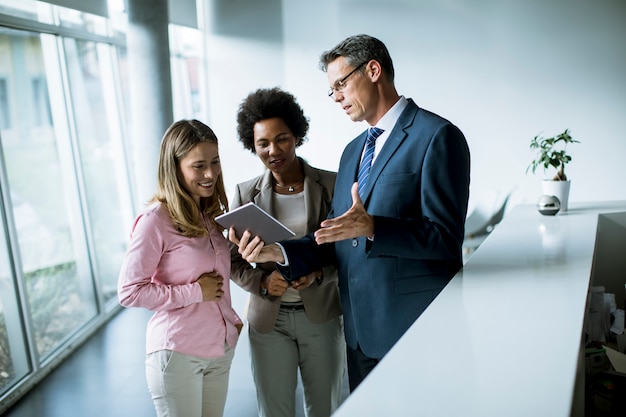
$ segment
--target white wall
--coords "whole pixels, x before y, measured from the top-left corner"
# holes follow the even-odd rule
[[[364,0],[274,0],[262,2],[251,0],[213,0],[220,24],[208,40],[211,111],[207,120],[216,130],[221,140],[221,152],[228,187],[260,173],[263,166],[237,143],[235,119],[238,104],[252,89],[277,85],[294,93],[312,122],[308,142],[298,152],[316,166],[336,170],[343,146],[366,126],[350,121],[326,95],[328,85],[325,74],[318,69],[318,55],[349,35],[366,32],[386,42],[394,60],[398,91],[422,106],[447,118],[459,126],[466,135],[472,154],[471,205],[482,197],[503,194],[514,189],[513,202],[535,202],[541,194],[539,183],[544,174],[533,175],[524,173],[532,155],[528,147],[531,138],[540,133],[551,136],[569,128],[574,138],[582,142],[569,147],[573,160],[565,170],[572,181],[570,201],[626,200],[626,139],[621,127],[626,113],[626,5],[622,0],[601,0],[593,2],[582,0],[388,0],[384,2]]]

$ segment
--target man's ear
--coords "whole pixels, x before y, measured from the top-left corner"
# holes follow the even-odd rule
[[[366,68],[366,74],[370,79],[373,83],[379,80],[382,75],[382,67],[380,63],[375,60],[371,60],[367,63]]]

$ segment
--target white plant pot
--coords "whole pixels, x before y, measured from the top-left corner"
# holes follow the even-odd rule
[[[570,187],[570,180],[564,181],[546,180],[542,180],[542,189],[543,195],[551,195],[555,196],[559,199],[560,203],[560,212],[564,212],[568,210],[568,203]]]

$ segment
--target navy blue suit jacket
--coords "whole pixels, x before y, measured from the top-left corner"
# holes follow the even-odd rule
[[[354,349],[359,346],[365,355],[374,358],[382,358],[439,293],[462,265],[462,245],[469,193],[470,161],[468,145],[462,132],[450,122],[433,113],[420,108],[411,99],[373,164],[363,196],[363,202],[368,213],[374,217],[375,231],[373,242],[364,237],[340,241],[334,244],[316,245],[312,233],[301,239],[281,242],[289,259],[289,268],[282,272],[297,278],[330,262],[337,263],[347,345]],[[342,155],[337,177],[330,218],[344,214],[352,206],[351,187],[355,181],[366,136],[364,132],[347,145]]]

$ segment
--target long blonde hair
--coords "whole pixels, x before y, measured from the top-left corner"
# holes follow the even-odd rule
[[[181,184],[178,177],[178,172],[181,160],[197,145],[204,142],[218,144],[218,140],[213,130],[200,121],[194,119],[190,120],[180,120],[172,124],[165,133],[162,139],[157,174],[157,190],[151,201],[159,201],[166,207],[175,226],[184,237],[197,237],[206,236],[208,232],[199,222],[200,214],[204,213],[217,228],[224,230],[213,219],[228,210],[228,203],[222,173],[217,177],[215,184],[215,191],[212,196],[200,198],[200,208]]]

